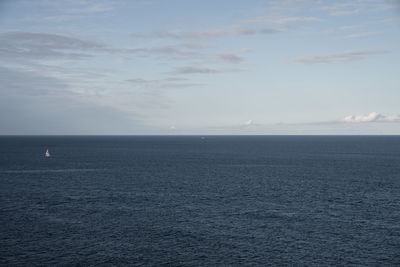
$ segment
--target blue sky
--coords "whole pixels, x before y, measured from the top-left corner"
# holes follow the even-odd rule
[[[400,134],[400,2],[387,0],[329,1],[306,0],[266,1],[60,1],[41,0],[35,1],[17,0],[0,2],[0,134]]]

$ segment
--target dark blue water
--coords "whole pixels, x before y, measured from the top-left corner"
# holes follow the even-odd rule
[[[243,265],[358,265],[365,266],[400,265],[400,136],[258,136],[227,137],[171,136],[167,137],[0,137],[0,265],[7,265],[157,265],[188,266]],[[49,148],[52,158],[44,159],[45,148]]]

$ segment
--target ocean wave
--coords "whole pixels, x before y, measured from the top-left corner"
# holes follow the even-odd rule
[[[104,171],[107,169],[80,169],[73,168],[69,169],[48,169],[28,170],[6,170],[0,171],[0,173],[13,174],[22,174],[41,173],[56,173],[75,172],[89,172],[100,171]]]

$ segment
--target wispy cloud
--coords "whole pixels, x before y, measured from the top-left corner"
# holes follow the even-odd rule
[[[387,10],[400,9],[400,5],[399,1],[395,0],[393,0],[386,3],[381,3],[381,5],[379,5],[379,9],[383,10]]]
[[[204,84],[197,83],[193,83],[189,82],[189,80],[185,78],[175,77],[168,77],[170,78],[160,79],[156,79],[150,80],[138,78],[125,80],[125,82],[127,82],[136,86],[149,89],[155,89],[174,88],[185,88],[192,87],[201,86]]]
[[[142,52],[146,52],[166,54],[182,54],[192,55],[195,53],[188,51],[184,52],[174,48],[165,46],[152,48],[118,48],[112,47],[100,42],[82,39],[74,37],[58,34],[28,32],[7,32],[0,35],[0,59],[17,60],[35,60],[58,59],[79,60],[93,57],[97,54],[102,53],[124,56]]]
[[[400,115],[391,115],[387,116],[380,113],[374,112],[369,113],[371,114],[363,115],[350,115],[345,117],[342,121],[348,123],[359,123],[378,122],[400,122]]]
[[[8,68],[0,67],[0,82],[1,80],[0,92],[3,97],[7,96],[32,96],[53,95],[57,95],[69,87],[64,81],[53,77],[41,75],[35,72],[31,71],[19,70]]]
[[[331,11],[330,14],[332,16],[347,16],[354,15],[359,13],[359,10],[357,9],[353,10],[339,10]]]
[[[261,29],[259,32],[262,34],[271,34],[278,33],[282,31],[281,29],[265,28]]]
[[[211,30],[199,31],[174,31],[166,30],[156,31],[152,33],[148,34],[133,34],[133,37],[140,37],[161,38],[168,38],[181,40],[188,39],[207,40],[211,39],[215,39],[225,37],[235,36],[252,35],[256,33],[254,30],[245,28],[230,28],[226,29]]]
[[[184,43],[180,45],[182,46],[181,47],[189,49],[198,50],[202,49],[206,49],[213,48],[213,46],[205,44],[197,43]]]
[[[127,50],[127,52],[135,53],[139,53],[149,55],[154,55],[159,54],[167,56],[191,57],[199,56],[202,54],[194,50],[194,48],[189,49],[185,49],[179,46],[171,46],[165,45],[167,46],[163,46],[149,47],[151,48],[145,47],[135,48]]]
[[[113,105],[107,106],[91,101],[86,101],[80,96],[73,93],[68,83],[61,79],[43,75],[37,72],[20,70],[5,68],[0,68],[0,115],[0,134],[114,134],[116,129],[127,134],[143,128],[143,124],[139,121],[133,118],[136,114],[127,114],[118,110]]]
[[[271,21],[276,24],[287,24],[292,23],[309,22],[317,22],[322,21],[318,18],[314,17],[282,17],[284,18],[279,18]]]
[[[78,21],[76,20],[86,19],[91,16],[105,15],[115,10],[119,6],[121,6],[122,2],[114,1],[85,1],[73,1],[63,0],[55,1],[39,0],[37,1],[21,1],[23,5],[24,5],[28,8],[36,6],[50,11],[49,13],[41,14],[36,14],[33,12],[29,15],[24,18],[23,21],[28,22],[43,22],[43,21],[59,23],[61,22]]]
[[[185,66],[181,67],[178,67],[173,70],[169,72],[167,72],[167,74],[172,75],[182,75],[201,74],[215,74],[222,73],[237,72],[241,72],[246,71],[246,69],[236,68],[213,68],[197,66]]]
[[[310,23],[320,22],[323,21],[319,18],[314,16],[286,16],[279,14],[280,15],[274,14],[270,14],[266,15],[260,16],[248,19],[242,22],[243,25],[260,25],[269,26],[273,25],[276,27],[270,28],[272,27],[264,28],[264,33],[274,33],[286,30],[290,25],[291,29],[294,25],[299,26]]]
[[[85,1],[87,0],[79,1],[74,1],[62,0],[54,2],[55,1],[41,0],[43,1],[35,1],[35,5],[42,6],[46,8],[51,8],[53,12],[56,12],[60,14],[93,14],[102,13],[114,10],[118,6],[118,2],[102,1],[104,0],[94,1]],[[30,5],[29,0],[26,4]]]
[[[326,54],[322,54],[310,55],[302,57],[295,58],[291,60],[291,61],[299,63],[308,64],[329,63],[342,62],[346,62],[363,59],[367,56],[385,53],[388,51],[380,50],[359,50],[357,51],[348,51],[340,53]]]
[[[347,25],[339,27],[340,30],[345,31],[352,30],[358,28],[362,27],[360,26],[362,25]]]
[[[167,45],[150,47],[120,48],[112,47],[100,42],[85,40],[79,38],[57,34],[26,32],[9,32],[0,34],[0,59],[13,61],[18,60],[26,61],[31,60],[61,59],[76,60],[88,59],[95,56],[100,53],[107,54],[117,55],[126,57],[130,55],[139,54],[147,56],[162,55],[167,57],[186,58],[194,58],[203,55],[198,51],[205,48],[204,46],[192,44],[176,45]]]
[[[194,31],[180,31],[162,30],[153,32],[149,34],[132,34],[133,37],[144,38],[167,38],[181,40],[209,40],[221,38],[226,37],[243,36],[247,36],[259,34],[272,34],[277,33],[281,30],[269,28],[264,28],[259,30],[246,27],[238,26],[232,26],[227,28],[221,29],[212,30]]]
[[[179,67],[175,69],[172,73],[175,74],[209,74],[221,72],[218,70],[205,67],[187,66],[183,66],[185,67]]]
[[[105,2],[95,1],[97,2],[85,1],[78,1],[77,3],[81,4],[80,5],[75,7],[71,7],[66,10],[65,11],[65,12],[70,13],[78,13],[78,14],[82,13],[86,14],[91,13],[102,13],[107,12],[112,10],[116,8],[116,3],[107,1]]]
[[[107,48],[99,43],[91,41],[87,41],[76,38],[64,36],[56,34],[37,33],[27,32],[9,32],[0,35],[0,58],[14,58],[32,59],[55,58],[82,59],[83,58],[91,57],[91,54],[87,51],[94,50],[103,50]]]
[[[365,8],[365,3],[353,1],[353,2],[338,3],[334,2],[330,5],[322,6],[315,9],[325,11],[331,16],[347,16],[354,15],[359,13],[361,9]]]
[[[345,37],[348,39],[354,39],[365,38],[378,35],[382,33],[380,32],[364,32],[360,33],[350,34]]]
[[[218,61],[229,63],[238,63],[242,61],[243,61],[243,57],[239,56],[235,54],[229,53],[219,53],[221,54],[216,54],[215,57]]]
[[[368,0],[361,0],[359,1],[333,1],[327,2],[329,1],[321,2],[325,4],[328,3],[328,5],[320,6],[315,9],[325,11],[331,16],[349,16],[356,15],[373,10],[382,10],[399,9],[400,7],[398,0],[388,0],[384,1]]]

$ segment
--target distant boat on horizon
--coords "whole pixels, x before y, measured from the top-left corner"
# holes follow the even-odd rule
[[[50,158],[51,156],[48,150],[49,149],[46,149],[45,156],[45,158]]]

